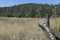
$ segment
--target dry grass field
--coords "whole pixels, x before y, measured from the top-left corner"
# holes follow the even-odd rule
[[[42,29],[38,27],[38,23],[43,23],[47,20],[44,18],[5,18],[1,17],[0,20],[0,40],[50,40],[47,34],[48,33],[45,33]],[[58,36],[60,39],[60,18],[51,18],[50,20],[50,24],[52,32],[54,32],[54,34]]]

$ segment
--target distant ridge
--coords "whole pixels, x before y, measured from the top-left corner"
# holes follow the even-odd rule
[[[16,5],[8,7],[0,7],[0,16],[3,17],[18,17],[22,18],[20,17],[27,18],[31,18],[29,17],[34,18],[38,18],[47,16],[45,15],[49,13],[49,14],[52,15],[54,14],[52,10],[53,8],[55,11],[55,6],[57,10],[56,9],[56,13],[58,16],[59,18],[60,13],[59,9],[60,11],[59,7],[60,9],[60,4],[56,5],[43,4],[30,3],[27,4],[24,4]]]

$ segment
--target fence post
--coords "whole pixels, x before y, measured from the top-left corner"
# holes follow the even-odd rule
[[[50,29],[50,19],[49,21],[50,17],[48,13],[47,16],[47,25]]]
[[[48,13],[47,15],[47,24],[43,23],[44,24],[38,24],[38,26],[42,28],[42,29],[48,33],[51,40],[60,40],[56,35],[53,35],[55,34],[51,32],[50,27],[50,20],[49,22],[50,17]]]

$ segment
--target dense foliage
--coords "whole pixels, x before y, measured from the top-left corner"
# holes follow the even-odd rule
[[[56,17],[59,17],[60,13],[60,4],[56,5],[52,5],[44,4],[39,4],[29,3],[31,4],[27,4],[17,5],[9,7],[0,7],[0,17],[18,17],[22,18],[20,17],[27,18],[31,18],[29,17],[34,18],[45,17],[47,15],[45,14],[56,15],[54,16],[59,15]]]

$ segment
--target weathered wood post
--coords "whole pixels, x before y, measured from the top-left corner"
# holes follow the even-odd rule
[[[55,34],[51,32],[50,25],[50,20],[49,22],[50,17],[48,13],[47,16],[47,23],[39,24],[38,22],[38,26],[42,28],[44,32],[45,31],[48,33],[51,40],[60,40],[56,35],[53,35]]]
[[[47,25],[50,29],[50,21],[49,18],[50,20],[50,15],[48,13],[47,15]]]

